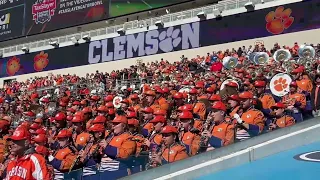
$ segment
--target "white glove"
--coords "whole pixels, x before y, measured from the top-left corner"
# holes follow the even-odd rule
[[[50,154],[48,158],[49,162],[50,162],[55,158],[51,155]]]
[[[240,125],[241,123],[242,125],[243,121],[239,115],[238,114],[234,114],[234,116],[233,116],[237,121]]]

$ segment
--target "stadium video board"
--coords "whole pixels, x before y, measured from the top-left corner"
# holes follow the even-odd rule
[[[41,33],[60,29],[75,26],[106,19],[147,10],[168,6],[193,0],[0,0],[0,41],[11,39],[16,37],[27,36]]]

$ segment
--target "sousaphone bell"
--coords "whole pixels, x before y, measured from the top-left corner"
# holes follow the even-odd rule
[[[292,56],[291,55],[290,51],[286,49],[280,49],[278,50],[274,53],[273,58],[276,62],[285,62],[291,59]]]
[[[315,50],[312,46],[308,45],[302,45],[300,46],[299,47],[298,52],[298,56],[301,58],[312,59],[314,58],[316,54]]]
[[[224,58],[223,61],[223,66],[227,69],[231,69],[235,68],[238,64],[238,59],[234,57],[228,56]]]
[[[269,59],[269,55],[265,52],[261,52],[257,53],[254,57],[254,58],[253,62],[257,65],[262,65],[267,63]]]

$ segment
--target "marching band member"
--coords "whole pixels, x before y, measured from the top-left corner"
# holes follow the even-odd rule
[[[211,147],[215,148],[219,148],[233,143],[234,141],[234,137],[235,133],[234,131],[234,127],[235,126],[230,123],[226,122],[226,111],[227,111],[226,107],[224,103],[220,101],[218,101],[213,104],[212,109],[209,115],[210,117],[208,118],[212,118],[212,123],[210,119],[210,121],[208,125],[208,129],[206,129],[202,132],[202,136],[209,138],[203,141],[209,141],[205,144],[209,143]]]
[[[117,115],[112,122],[113,126],[112,130],[114,130],[105,138],[107,139],[102,140],[99,144],[102,149],[103,153],[104,154],[113,160],[118,161],[119,163],[119,168],[115,171],[106,171],[109,178],[110,179],[117,179],[124,176],[129,175],[131,174],[130,167],[126,164],[124,160],[135,154],[136,147],[136,143],[132,140],[132,136],[129,132],[125,131],[128,129],[127,128],[128,121],[126,117],[121,115]]]
[[[100,163],[101,161],[102,156],[100,152],[98,151],[100,150],[99,143],[100,142],[104,139],[105,135],[105,128],[103,124],[93,124],[88,130],[91,135],[90,138],[89,142],[93,144],[89,147],[89,150],[86,155],[85,153],[83,156],[83,162],[86,167],[94,166]]]
[[[12,141],[11,152],[15,157],[9,161],[6,171],[6,175],[5,180],[40,180],[49,179],[48,171],[44,157],[34,152],[34,150],[29,148],[30,140],[30,134],[26,128],[22,127],[18,127],[9,138]]]
[[[53,155],[49,155],[49,164],[53,166],[55,170],[55,178],[61,178],[62,174],[61,173],[67,172],[73,169],[77,169],[77,168],[81,167],[80,161],[78,161],[77,154],[78,156],[78,151],[72,144],[72,133],[67,129],[62,129],[57,135],[56,137],[59,144],[59,148],[55,151]]]
[[[276,112],[275,113],[275,118],[272,119],[269,123],[269,131],[275,130],[276,129],[290,126],[295,124],[295,121],[293,117],[285,114],[285,105],[283,103],[279,102],[277,103],[276,103],[272,106],[271,107],[272,111]]]
[[[193,112],[194,114],[198,114],[200,118],[201,121],[202,119],[202,121],[206,118],[207,108],[205,103],[203,102],[207,100],[208,99],[204,96],[200,96],[202,97],[199,97],[197,102],[194,105]]]
[[[179,138],[182,144],[183,143],[186,147],[186,149],[189,155],[191,156],[196,155],[199,149],[200,136],[199,134],[200,130],[199,130],[194,127],[194,123],[193,114],[189,111],[183,111],[179,116],[180,127],[179,132]]]
[[[83,116],[79,116],[77,115],[73,117],[72,122],[74,127],[74,131],[72,135],[73,140],[75,147],[79,150],[81,150],[86,144],[89,140],[90,136],[90,134],[85,131],[85,122]]]
[[[145,143],[149,148],[150,149],[158,148],[161,144],[162,140],[161,130],[167,123],[167,122],[164,116],[159,115],[157,116],[156,116],[149,122],[153,124],[153,130],[151,134],[148,139],[145,140]]]
[[[161,133],[163,138],[163,143],[161,147],[157,152],[153,154],[152,159],[153,163],[158,164],[156,165],[161,165],[178,161],[184,159],[188,157],[188,154],[186,149],[184,145],[182,145],[179,141],[177,128],[176,128],[172,126],[166,126],[162,129]]]
[[[260,134],[264,128],[265,118],[262,112],[256,109],[252,106],[253,98],[253,94],[249,92],[246,91],[239,94],[239,98],[241,99],[241,107],[236,114],[234,114],[233,118],[237,121],[238,127],[237,131],[236,138],[241,141]],[[243,112],[241,115],[241,111]]]
[[[63,129],[66,128],[67,123],[66,120],[66,115],[62,112],[60,112],[56,114],[54,118],[54,129],[49,130],[49,134],[48,141],[50,149],[54,150],[58,148],[59,146],[58,142],[56,141],[55,140],[56,135]]]
[[[227,100],[228,106],[226,107],[230,107],[227,110],[227,115],[231,117],[233,117],[233,115],[237,113],[240,107],[240,100],[238,95],[234,94],[235,95],[230,95],[228,98],[228,102]]]
[[[298,92],[297,90],[298,86],[297,87],[297,82],[294,81],[290,83],[290,90],[289,94],[288,94],[282,98],[282,102],[287,105],[287,109],[289,110],[293,118],[294,118],[296,122],[299,122],[303,121],[302,112],[302,111],[306,106],[306,98],[304,94]]]
[[[149,122],[153,119],[153,114],[154,110],[150,107],[147,107],[141,110],[141,111],[143,114],[143,119],[144,123],[142,125],[142,135],[145,137],[149,137],[151,132],[152,132],[153,126],[153,124]]]
[[[300,66],[300,67],[297,68],[292,71],[291,74],[293,77],[293,81],[296,81],[298,89],[298,92],[304,92],[311,93],[313,86],[312,82],[308,77],[307,79],[303,77],[302,72],[303,74],[304,68]]]
[[[169,106],[166,102],[162,104],[158,104],[160,103],[156,100],[156,93],[154,91],[150,90],[149,90],[144,93],[146,96],[147,105],[151,107],[153,110],[160,109],[168,110]]]
[[[256,97],[259,99],[262,104],[262,109],[260,109],[264,114],[266,116],[270,116],[271,111],[272,112],[270,108],[275,104],[275,100],[274,100],[273,96],[265,91],[266,83],[265,81],[258,80],[254,82],[254,86],[256,91],[255,92]]]

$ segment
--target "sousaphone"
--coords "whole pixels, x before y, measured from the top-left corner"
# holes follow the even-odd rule
[[[276,62],[282,62],[280,63],[288,61],[292,58],[290,57],[292,57],[290,51],[286,49],[280,49],[278,50],[274,53],[273,58]]]
[[[308,45],[301,45],[300,47],[299,45],[298,54],[300,58],[312,59],[314,58],[316,54],[315,50],[312,46]]]
[[[261,52],[257,53],[254,57],[253,62],[257,65],[261,65],[266,64],[269,60],[269,55],[265,52]]]
[[[223,62],[223,66],[227,69],[231,69],[235,68],[238,64],[238,59],[234,57],[228,56],[226,57],[224,57]]]

